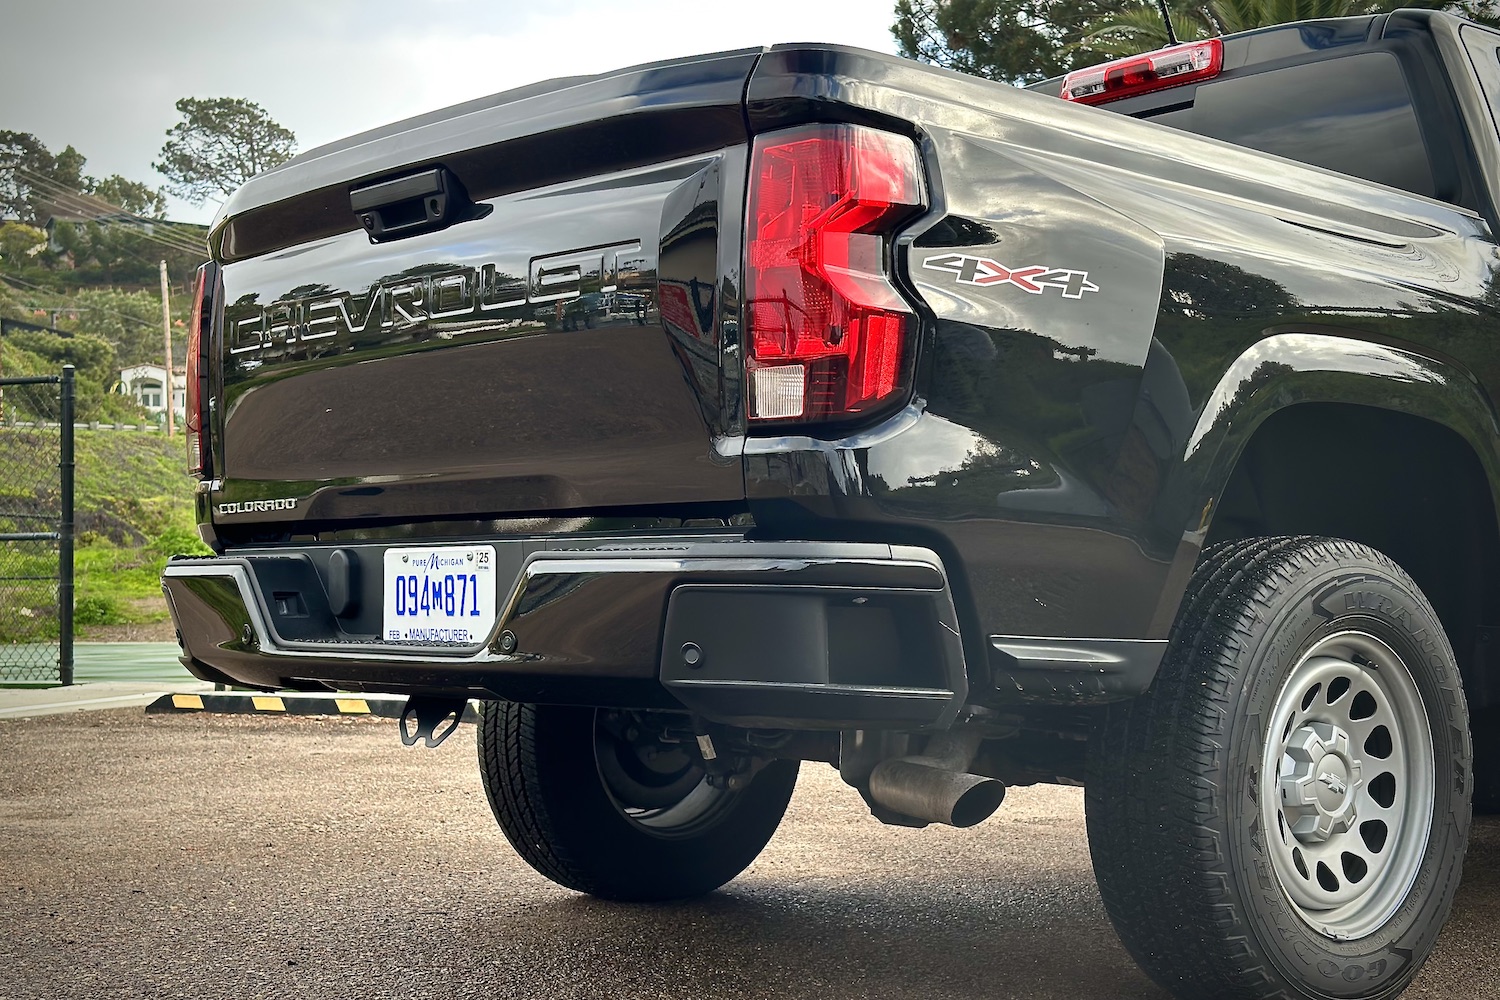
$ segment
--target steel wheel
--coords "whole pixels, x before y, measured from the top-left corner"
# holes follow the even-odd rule
[[[1271,716],[1260,774],[1263,829],[1267,830],[1273,871],[1293,910],[1316,931],[1335,940],[1354,940],[1381,928],[1407,897],[1425,855],[1433,821],[1434,755],[1426,708],[1408,667],[1387,644],[1364,632],[1344,631],[1318,640],[1295,665],[1277,697]]]
[[[596,713],[595,734],[595,755],[604,789],[621,815],[646,833],[663,838],[689,838],[718,822],[731,806],[736,793],[731,789],[713,786],[697,755],[684,744],[660,742],[638,732],[623,714],[601,710]]]

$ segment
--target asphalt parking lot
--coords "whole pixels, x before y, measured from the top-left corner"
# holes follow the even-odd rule
[[[0,722],[0,997],[106,997],[675,998],[679,997],[1162,998],[1115,941],[1092,883],[1077,789],[1016,788],[995,818],[973,830],[900,831],[880,826],[827,766],[808,764],[785,824],[759,861],[726,889],[698,902],[641,907],[595,902],[547,883],[516,859],[491,819],[477,780],[472,726],[435,750],[403,748],[390,721],[146,715],[135,709]],[[1457,909],[1433,959],[1407,997],[1500,997],[1500,821],[1482,819],[1477,826]]]

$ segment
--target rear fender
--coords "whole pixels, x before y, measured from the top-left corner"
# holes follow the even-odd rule
[[[1494,445],[1500,426],[1493,403],[1474,376],[1455,361],[1418,354],[1405,347],[1358,340],[1326,327],[1276,327],[1232,363],[1206,400],[1187,443],[1183,462],[1171,475],[1164,512],[1184,528],[1168,581],[1153,620],[1151,634],[1167,634],[1233,472],[1256,432],[1270,416],[1293,406],[1309,403],[1336,403],[1388,410],[1426,419],[1457,434],[1477,456],[1486,478],[1493,505],[1500,472]]]

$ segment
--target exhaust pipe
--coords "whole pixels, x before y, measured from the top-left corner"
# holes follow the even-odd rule
[[[999,780],[967,772],[978,748],[979,736],[958,737],[948,734],[940,734],[930,739],[924,754],[885,760],[874,767],[869,780],[869,797],[887,810],[928,823],[939,823],[961,828],[973,826],[992,815],[1003,802],[1006,787]]]

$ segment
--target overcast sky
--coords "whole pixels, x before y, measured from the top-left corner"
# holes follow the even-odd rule
[[[243,97],[255,101],[295,134],[302,150],[379,124],[549,77],[591,73],[669,57],[781,42],[828,41],[893,52],[893,0],[491,0],[244,0],[228,3],[152,0],[0,0],[0,129],[35,133],[55,152],[70,143],[88,158],[86,172],[99,177],[116,173],[157,186],[163,179],[149,167],[177,116],[173,104],[179,97]],[[194,206],[174,199],[169,215],[182,221],[209,222],[218,205]]]

